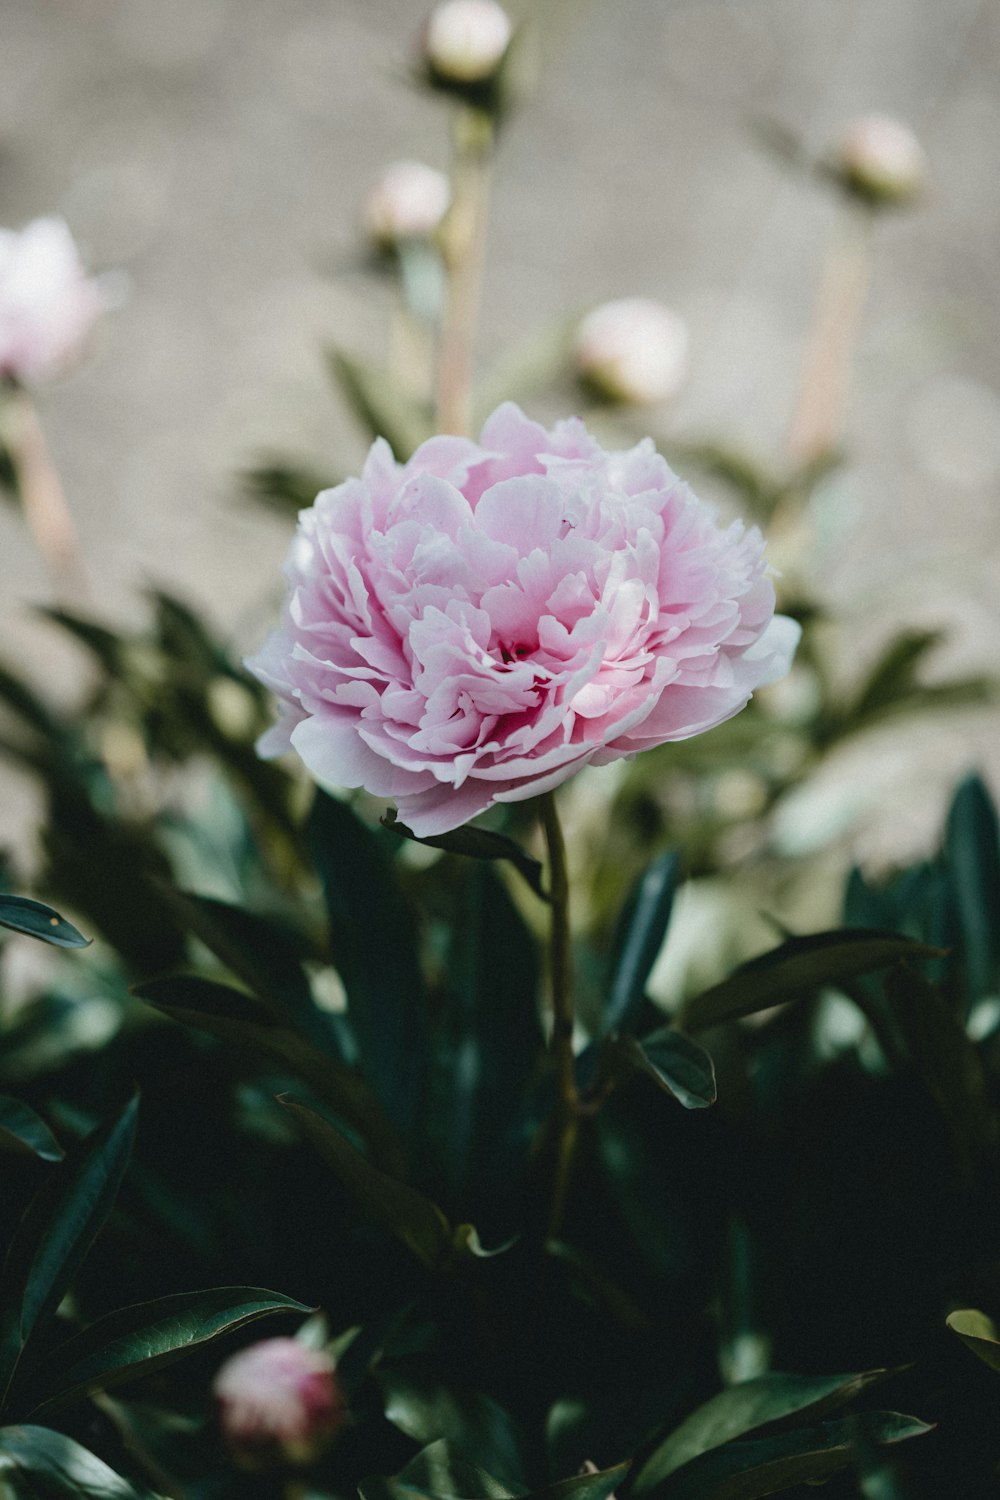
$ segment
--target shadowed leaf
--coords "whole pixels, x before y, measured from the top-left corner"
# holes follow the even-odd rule
[[[50,907],[33,899],[0,892],[0,925],[13,931],[34,937],[54,946],[66,948],[80,948],[89,946],[91,939],[86,938],[70,923]]]

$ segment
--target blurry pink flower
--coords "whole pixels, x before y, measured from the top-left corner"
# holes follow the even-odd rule
[[[32,386],[58,374],[78,357],[104,304],[96,282],[86,276],[75,244],[65,223],[59,218],[39,218],[20,231],[0,229],[0,377]]]
[[[220,1369],[213,1384],[221,1429],[230,1452],[241,1466],[255,1468],[276,1461],[307,1463],[315,1459],[340,1428],[344,1415],[344,1402],[333,1359],[323,1351],[311,1349],[292,1338],[273,1338],[256,1343],[233,1356]]]
[[[388,166],[374,184],[364,204],[363,217],[365,228],[371,239],[382,249],[391,249],[406,240],[430,238],[438,228],[450,204],[450,186],[447,178],[442,172],[417,161],[401,160]]]
[[[687,375],[688,331],[681,317],[657,301],[643,298],[624,298],[605,303],[592,310],[580,323],[575,342],[576,364],[581,375],[604,396],[617,402],[640,404],[669,399],[678,393]]]
[[[511,22],[505,11],[493,0],[445,0],[432,13],[427,22],[424,38],[425,58],[433,74],[451,83],[468,84],[483,83],[495,73],[508,47],[512,33]]]
[[[402,466],[382,439],[373,444],[361,477],[324,492],[302,516],[286,567],[289,589],[283,623],[248,667],[284,700],[284,718],[258,744],[264,756],[294,747],[317,779],[395,799],[401,819],[422,837],[458,827],[496,802],[521,801],[556,786],[581,768],[708,730],[741,710],[757,687],[786,672],[797,640],[797,625],[774,613],[774,589],[766,572],[761,535],[737,522],[722,528],[646,440],[626,452],[606,453],[577,418],[545,430],[508,403],[488,418],[479,443],[449,435],[430,439]]]
[[[874,114],[856,119],[842,136],[835,154],[834,166],[849,186],[871,199],[901,202],[915,197],[923,187],[926,171],[926,156],[919,142],[907,126],[890,117]]]

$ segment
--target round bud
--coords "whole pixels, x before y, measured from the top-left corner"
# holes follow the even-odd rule
[[[240,1467],[251,1470],[271,1467],[279,1463],[308,1464],[318,1457],[343,1424],[345,1404],[332,1357],[323,1351],[311,1349],[292,1338],[274,1338],[251,1345],[225,1362],[217,1374],[213,1386],[221,1432],[232,1458]]]
[[[363,207],[363,221],[366,233],[379,249],[390,250],[408,240],[431,238],[438,229],[450,204],[450,185],[445,174],[420,162],[404,160],[392,164],[385,169],[370,191]]]
[[[98,283],[86,275],[76,246],[64,220],[53,217],[34,220],[18,232],[0,228],[0,379],[27,385],[40,384],[66,371],[85,351],[92,328],[103,310],[104,300]]]
[[[923,186],[926,174],[926,158],[922,147],[910,129],[891,117],[870,114],[853,122],[842,136],[834,156],[833,168],[847,188],[873,202],[900,203],[916,198]]]
[[[686,324],[676,313],[652,299],[628,298],[605,303],[592,310],[582,321],[576,334],[575,351],[577,370],[587,384],[608,400],[630,404],[643,404],[670,399],[678,393],[686,379],[689,341]]]
[[[430,15],[424,35],[425,60],[432,75],[445,82],[462,85],[485,83],[494,76],[507,49],[512,35],[511,22],[505,11],[493,0],[444,0]]]

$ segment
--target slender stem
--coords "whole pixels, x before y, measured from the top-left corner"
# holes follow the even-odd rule
[[[438,355],[437,388],[437,423],[439,431],[467,435],[471,424],[473,354],[478,317],[485,250],[494,131],[492,122],[481,111],[462,109],[456,115],[452,205],[447,219],[445,256],[447,268],[446,301]]]
[[[569,884],[564,841],[553,792],[548,792],[539,798],[540,814],[548,851],[551,920],[550,941],[552,1016],[551,1050],[555,1068],[557,1093],[551,1122],[554,1164],[547,1239],[557,1239],[565,1210],[578,1125],[578,1098],[576,1086],[573,1047],[573,1013],[569,910]]]
[[[8,392],[4,401],[5,429],[10,457],[14,470],[17,491],[29,531],[47,567],[57,597],[79,600],[87,596],[86,578],[77,534],[58,473],[50,455],[34,403],[26,391],[16,388]]]

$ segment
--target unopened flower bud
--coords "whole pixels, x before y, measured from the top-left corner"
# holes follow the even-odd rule
[[[0,378],[34,386],[60,374],[82,354],[88,336],[104,305],[97,282],[85,274],[77,248],[63,219],[44,218],[33,221],[20,231],[0,229]]]
[[[845,186],[872,202],[901,203],[915,198],[923,188],[926,172],[926,158],[922,147],[910,129],[891,117],[871,115],[856,120],[845,132],[835,152],[833,168]]]
[[[450,185],[445,174],[420,162],[404,160],[392,164],[385,169],[369,193],[363,209],[363,221],[368,236],[381,250],[390,250],[409,240],[429,239],[437,230],[450,205]]]
[[[689,340],[686,325],[677,314],[656,301],[642,298],[626,298],[602,304],[589,313],[579,325],[575,346],[577,369],[585,381],[607,399],[621,403],[642,404],[669,399],[677,394],[686,379]]]
[[[220,1369],[213,1384],[221,1431],[231,1456],[240,1467],[251,1470],[265,1468],[282,1462],[300,1465],[314,1461],[338,1432],[344,1420],[344,1400],[332,1357],[323,1351],[312,1349],[292,1338],[274,1338],[255,1344],[231,1357]]]
[[[444,82],[461,85],[484,84],[495,75],[510,42],[513,27],[506,13],[494,0],[446,0],[435,8],[428,20],[424,36],[424,58],[432,75]]]

